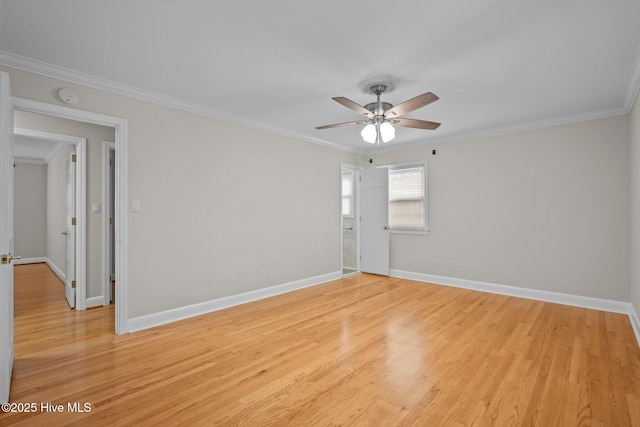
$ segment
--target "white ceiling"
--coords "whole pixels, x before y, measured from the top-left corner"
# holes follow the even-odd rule
[[[441,100],[405,116],[443,123],[436,131],[399,128],[389,148],[399,148],[628,113],[640,85],[640,0],[542,0],[525,2],[509,0],[412,0],[395,2],[354,0],[296,1],[288,0],[220,2],[201,0],[20,0],[0,0],[0,63],[144,97],[156,97],[164,103],[312,141],[361,151],[372,148],[359,137],[360,125],[319,131],[315,126],[357,120],[362,117],[330,99],[342,95],[363,105],[375,99],[359,91],[358,82],[377,76],[391,76],[400,81],[396,90],[382,98],[393,105],[430,90]]]

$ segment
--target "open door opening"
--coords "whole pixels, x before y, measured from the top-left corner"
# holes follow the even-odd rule
[[[342,272],[343,276],[354,274],[360,272],[360,225],[359,214],[360,210],[359,195],[360,167],[356,166],[343,164],[341,168],[341,212]]]
[[[127,285],[128,281],[127,250],[128,246],[127,229],[127,185],[128,120],[92,112],[15,97],[12,97],[13,109],[29,113],[34,113],[57,118],[69,120],[75,122],[112,128],[115,147],[115,151],[114,216],[114,242],[115,288],[115,334],[129,333],[127,320],[128,316]],[[76,308],[80,310],[90,307],[102,306],[105,300],[104,295],[87,297],[86,292],[81,295],[82,289],[76,287]],[[100,213],[101,209],[100,203],[92,201],[91,206],[91,214]],[[81,247],[77,246],[76,255],[82,251]],[[86,208],[83,212],[87,212]]]
[[[20,246],[27,256],[20,263],[46,262],[51,270],[63,281],[65,296],[70,308],[84,309],[86,305],[86,261],[87,257],[86,232],[86,161],[87,139],[80,137],[41,131],[26,127],[14,127],[15,163],[21,168],[40,165],[45,168],[45,199],[39,204],[42,210],[40,218],[16,218],[15,244]],[[24,172],[18,175],[23,179],[15,181],[16,193],[23,201],[25,192],[32,195],[38,193],[30,174]],[[40,236],[26,233],[33,227],[32,221],[41,219],[46,225]],[[26,246],[25,242],[41,238],[43,247],[40,253]],[[22,112],[16,112],[15,117],[16,122],[20,116],[22,125],[29,124]],[[20,205],[16,199],[16,210]]]

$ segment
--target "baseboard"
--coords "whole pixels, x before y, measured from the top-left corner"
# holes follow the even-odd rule
[[[30,258],[24,258],[12,261],[16,265],[33,264],[38,263],[46,263],[53,272],[65,283],[65,274],[47,257],[32,257]]]
[[[104,298],[103,296],[100,296],[96,297],[91,297],[86,299],[86,308],[101,307],[105,306],[104,305]]]
[[[342,275],[340,271],[330,273],[257,290],[230,296],[195,304],[129,319],[127,323],[129,332],[134,332],[181,320],[188,318],[255,301],[301,289],[340,279]]]
[[[630,305],[629,317],[639,348],[640,346],[640,320],[636,311],[634,307],[631,303]]]
[[[496,284],[463,279],[397,270],[393,270],[389,273],[392,277],[396,277],[425,282],[498,294],[567,305],[625,314],[629,314],[631,303],[618,301],[582,296],[527,288],[523,288],[506,285]]]
[[[49,267],[60,279],[64,284],[66,280],[66,278],[65,274],[51,261],[51,260],[45,257],[45,261]]]
[[[44,257],[33,257],[29,258],[23,258],[11,261],[15,265],[33,264],[36,263],[46,263],[48,258]]]

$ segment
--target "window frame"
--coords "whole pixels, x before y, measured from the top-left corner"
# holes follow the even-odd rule
[[[341,216],[345,218],[354,218],[355,212],[355,197],[356,175],[355,170],[350,170],[350,174],[345,174],[344,171],[341,171]],[[345,194],[344,189],[344,181],[345,175],[349,175],[351,179],[351,194]],[[348,203],[349,209],[349,214],[344,214],[343,209],[344,209],[345,197],[350,202]]]
[[[390,164],[382,166],[387,168],[389,175],[393,170],[398,170],[414,168],[423,168],[423,180],[424,178],[423,187],[424,191],[422,203],[423,203],[424,221],[424,227],[389,227],[390,234],[408,234],[425,235],[429,233],[428,218],[428,209],[429,205],[428,200],[428,162],[424,160],[425,161],[409,162]],[[391,201],[389,199],[387,207],[389,209]]]

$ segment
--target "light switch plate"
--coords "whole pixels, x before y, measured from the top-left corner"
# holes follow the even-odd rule
[[[92,213],[100,213],[101,211],[101,204],[99,203],[92,203]]]
[[[134,212],[140,212],[140,201],[138,200],[132,200],[131,207],[131,211]]]

